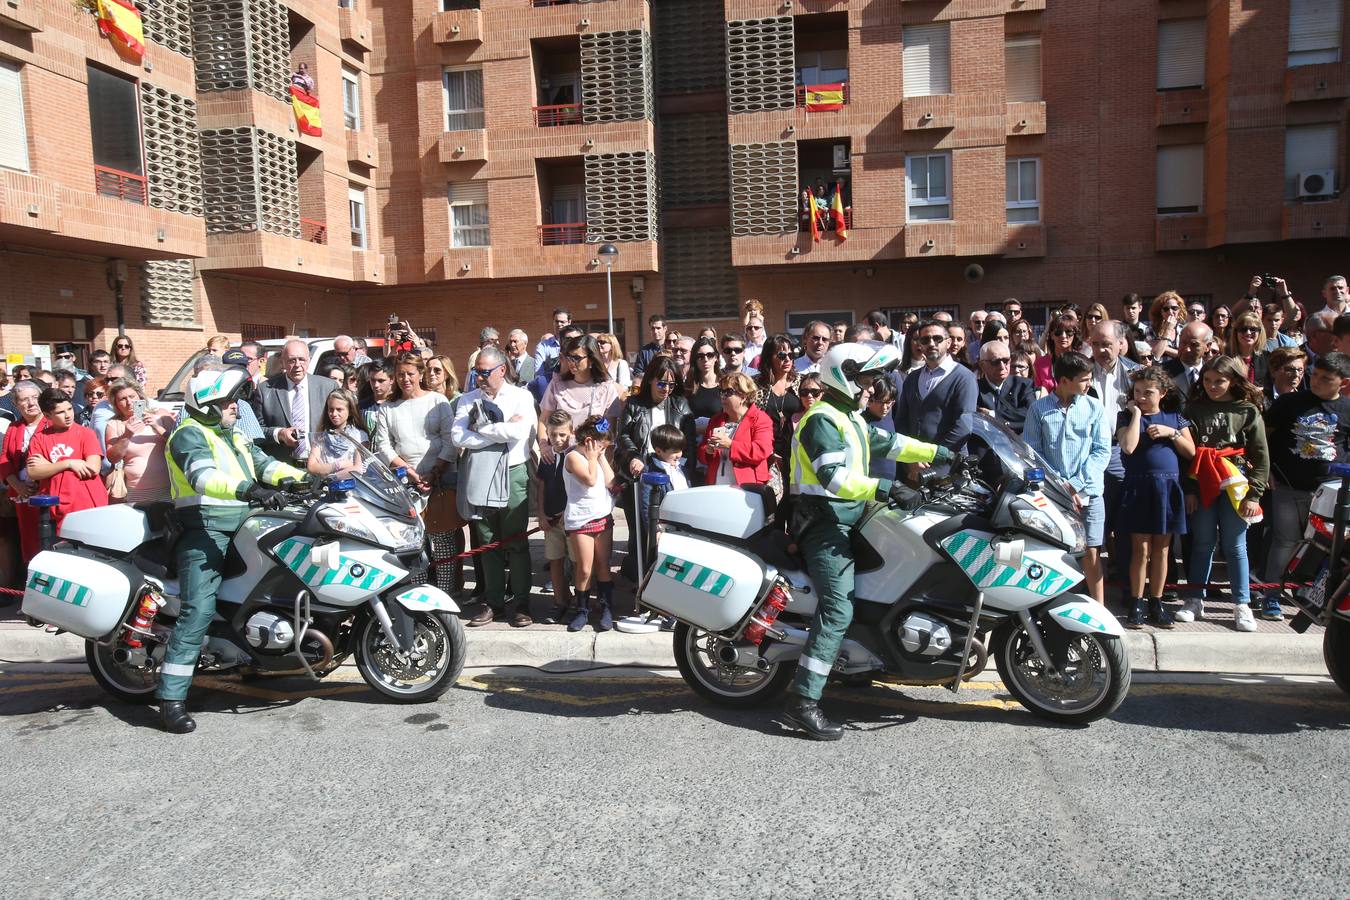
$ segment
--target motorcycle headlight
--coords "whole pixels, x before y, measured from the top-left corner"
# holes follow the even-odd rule
[[[335,509],[327,508],[319,511],[318,516],[320,523],[329,530],[363,540],[381,544],[383,543],[371,530],[357,520],[346,515]]]
[[[415,518],[410,522],[405,522],[384,516],[381,521],[395,541],[394,552],[400,554],[421,548],[424,540],[424,528],[420,518]]]
[[[1046,511],[1020,500],[1014,502],[1010,508],[1013,519],[1019,526],[1028,531],[1041,536],[1057,544],[1066,544],[1065,536],[1055,518]],[[1081,524],[1078,528],[1079,544],[1084,541]]]

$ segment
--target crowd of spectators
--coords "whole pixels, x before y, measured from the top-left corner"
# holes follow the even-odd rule
[[[767,333],[763,304],[748,300],[739,329],[683,334],[656,314],[647,323],[650,338],[630,358],[614,333],[586,333],[563,308],[531,352],[526,332],[484,327],[464,369],[428,348],[406,323],[391,325],[381,358],[372,359],[364,342],[343,335],[312,366],[307,342],[292,339],[280,350],[278,374],[261,377],[262,347],[214,335],[193,371],[244,367],[257,385],[238,426],[270,454],[322,475],[358,465],[364,451],[406,471],[409,483],[426,495],[425,521],[436,584],[453,592],[463,588],[462,565],[444,561],[472,545],[476,591],[464,614],[471,627],[498,620],[521,628],[535,623],[528,600],[534,583],[524,532],[542,529],[553,604],[541,621],[608,631],[616,620],[611,564],[615,507],[629,523],[645,518],[652,490],[639,478],[646,471],[664,471],[673,491],[700,484],[734,485],[785,496],[790,475],[786,463],[796,421],[821,395],[819,363],[839,340],[889,342],[904,361],[891,379],[876,386],[863,416],[880,427],[959,451],[965,449],[977,414],[987,415],[1019,433],[1070,486],[1087,534],[1085,585],[1100,600],[1108,578],[1127,584],[1126,622],[1164,627],[1201,618],[1216,549],[1224,554],[1237,631],[1255,630],[1255,617],[1281,619],[1278,591],[1266,591],[1254,613],[1249,581],[1280,579],[1327,463],[1350,458],[1350,296],[1343,277],[1326,279],[1322,307],[1309,316],[1279,277],[1255,276],[1237,303],[1211,307],[1168,290],[1151,300],[1130,294],[1114,314],[1102,302],[1049,309],[1043,326],[1029,322],[1016,298],[957,321],[947,312],[893,319],[876,309],[856,323],[811,321],[798,336]],[[18,365],[0,389],[0,468],[25,560],[36,551],[36,518],[25,500],[38,491],[59,496],[58,517],[100,504],[165,499],[169,488],[163,450],[176,418],[144,395],[145,370],[128,338],[118,335],[111,350],[91,353],[88,372],[74,367],[74,347],[59,346],[52,371]],[[873,475],[914,478],[918,469],[878,459]],[[637,579],[637,529],[631,529],[621,574]],[[1162,586],[1183,577],[1189,586],[1175,607]]]

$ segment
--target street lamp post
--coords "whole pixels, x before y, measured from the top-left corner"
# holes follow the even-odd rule
[[[606,263],[608,306],[608,333],[615,334],[614,324],[613,305],[612,274],[613,265],[619,254],[619,250],[613,243],[605,243],[597,250],[597,256]]]

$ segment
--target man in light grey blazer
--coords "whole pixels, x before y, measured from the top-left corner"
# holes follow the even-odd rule
[[[312,435],[318,430],[329,394],[340,386],[328,377],[309,374],[310,355],[308,345],[302,340],[291,340],[283,347],[282,372],[266,380],[254,393],[252,405],[265,435],[258,443],[270,456],[283,461],[304,460],[308,458]]]

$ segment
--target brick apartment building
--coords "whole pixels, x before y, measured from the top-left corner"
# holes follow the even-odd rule
[[[374,333],[395,312],[462,360],[484,324],[544,332],[554,305],[597,325],[606,318],[606,269],[597,247],[612,242],[615,317],[632,353],[648,314],[730,326],[743,298],[763,299],[771,330],[799,328],[810,317],[853,319],[869,309],[969,309],[1017,295],[1029,309],[1064,301],[1115,303],[1127,291],[1236,298],[1253,272],[1277,272],[1311,303],[1325,275],[1345,269],[1347,110],[1344,0],[605,0],[141,0],[147,49],[136,61],[99,34],[94,14],[66,0],[0,0],[0,351],[25,354],[67,339],[107,348],[121,321],[149,363],[152,388],[207,335]],[[801,191],[819,181],[842,194],[850,236],[804,231]],[[315,80],[324,133],[303,134],[289,103],[290,74],[303,62]]]

